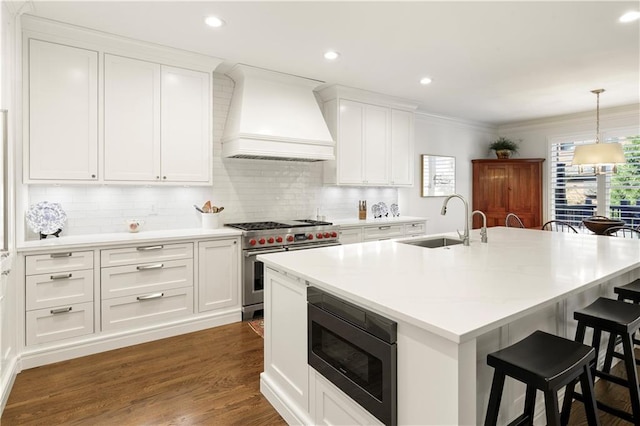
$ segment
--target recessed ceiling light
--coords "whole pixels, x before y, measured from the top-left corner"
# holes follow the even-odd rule
[[[340,55],[341,54],[335,51],[328,51],[324,53],[324,58],[331,61],[338,59]]]
[[[619,18],[619,22],[626,23],[634,21],[640,19],[640,12],[636,11],[631,11],[626,13]]]
[[[432,81],[432,79],[428,77],[425,77],[420,80],[420,84],[425,85],[427,85],[431,83]]]
[[[210,16],[205,19],[205,23],[209,26],[215,28],[223,26],[225,23],[222,19],[215,16]]]

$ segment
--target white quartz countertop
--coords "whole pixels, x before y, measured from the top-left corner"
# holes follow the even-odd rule
[[[343,227],[354,226],[382,225],[384,225],[399,223],[403,223],[421,221],[426,221],[429,219],[424,217],[400,216],[402,217],[395,217],[373,218],[369,218],[365,220],[360,220],[356,218],[330,220],[335,225],[339,225]]]
[[[470,246],[457,245],[446,248],[430,249],[389,240],[264,255],[257,258],[275,269],[306,279],[313,285],[397,320],[407,322],[456,342],[463,342],[593,286],[605,282],[618,275],[640,267],[640,244],[639,240],[582,234],[574,234],[514,228],[495,227],[488,230],[489,244],[481,244],[478,230],[472,231]]]
[[[93,234],[73,236],[51,237],[41,240],[28,241],[21,244],[17,247],[17,252],[30,252],[41,251],[44,249],[73,249],[96,246],[104,246],[128,244],[138,244],[155,243],[159,241],[175,241],[189,239],[200,239],[242,236],[242,231],[233,228],[224,227],[217,229],[204,229],[200,228],[171,230],[143,231],[135,233],[122,232],[118,233]]]

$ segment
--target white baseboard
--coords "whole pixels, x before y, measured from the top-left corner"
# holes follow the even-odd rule
[[[14,357],[9,360],[8,364],[2,369],[0,380],[0,416],[2,412],[3,412],[7,402],[16,377],[19,371],[18,368],[18,357]]]
[[[277,384],[272,381],[264,371],[260,375],[260,391],[279,414],[281,415],[288,425],[313,425],[314,423],[308,413],[298,409],[295,409],[296,405],[291,401],[285,403],[282,398],[288,399],[278,388]]]
[[[120,348],[215,327],[241,321],[241,312],[239,308],[226,311],[186,318],[155,326],[117,332],[103,333],[87,336],[80,340],[58,343],[53,345],[49,344],[43,347],[25,348],[19,356],[21,369],[27,369],[75,358],[94,354]]]

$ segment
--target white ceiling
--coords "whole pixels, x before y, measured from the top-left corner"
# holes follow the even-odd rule
[[[496,124],[595,110],[595,96],[589,91],[598,88],[607,89],[601,96],[601,108],[640,103],[640,21],[623,24],[617,22],[622,13],[640,8],[638,1],[456,2],[284,2],[150,1],[134,2],[104,1],[34,1],[30,13],[35,15],[133,38],[197,52],[225,59],[224,67],[238,62],[337,84],[360,88],[418,101],[422,110],[430,113]],[[228,25],[217,29],[206,27],[202,19],[211,14],[222,17]],[[329,63],[322,56],[327,49],[335,49],[343,55],[337,62]],[[417,80],[426,75],[434,80],[430,86],[421,86]]]

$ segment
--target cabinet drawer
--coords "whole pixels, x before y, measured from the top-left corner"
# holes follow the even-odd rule
[[[151,263],[141,263],[134,265],[121,266],[101,269],[102,297],[103,299],[154,292],[182,287],[193,286],[193,259],[186,259]]]
[[[77,304],[30,311],[26,312],[26,342],[27,346],[70,338],[94,333],[93,302],[86,302],[88,303]]]
[[[74,271],[66,273],[32,275],[26,277],[26,309],[30,310],[75,303],[89,302],[93,300],[93,269],[88,270]]]
[[[413,223],[409,223],[404,225],[404,231],[406,236],[410,236],[421,235],[425,233],[426,231],[424,222],[417,222]]]
[[[394,225],[383,225],[367,227],[364,228],[364,241],[375,240],[379,240],[395,238],[400,237],[404,235],[404,228],[402,224],[398,224]]]
[[[135,328],[146,325],[159,324],[166,320],[189,315],[193,313],[193,289],[189,287],[152,293],[129,296],[106,300],[102,300],[102,330],[106,331],[120,329]]]
[[[81,252],[68,252],[39,255],[26,256],[26,275],[31,275],[49,273],[53,273],[93,268],[93,251],[85,251]]]
[[[362,228],[358,227],[356,228],[341,228],[339,232],[340,237],[339,239],[341,244],[345,245],[346,244],[358,243],[362,242]]]
[[[190,258],[193,257],[193,243],[185,243],[183,244],[163,244],[149,245],[117,249],[101,250],[101,267],[108,267],[135,264],[145,262],[163,261]]]

